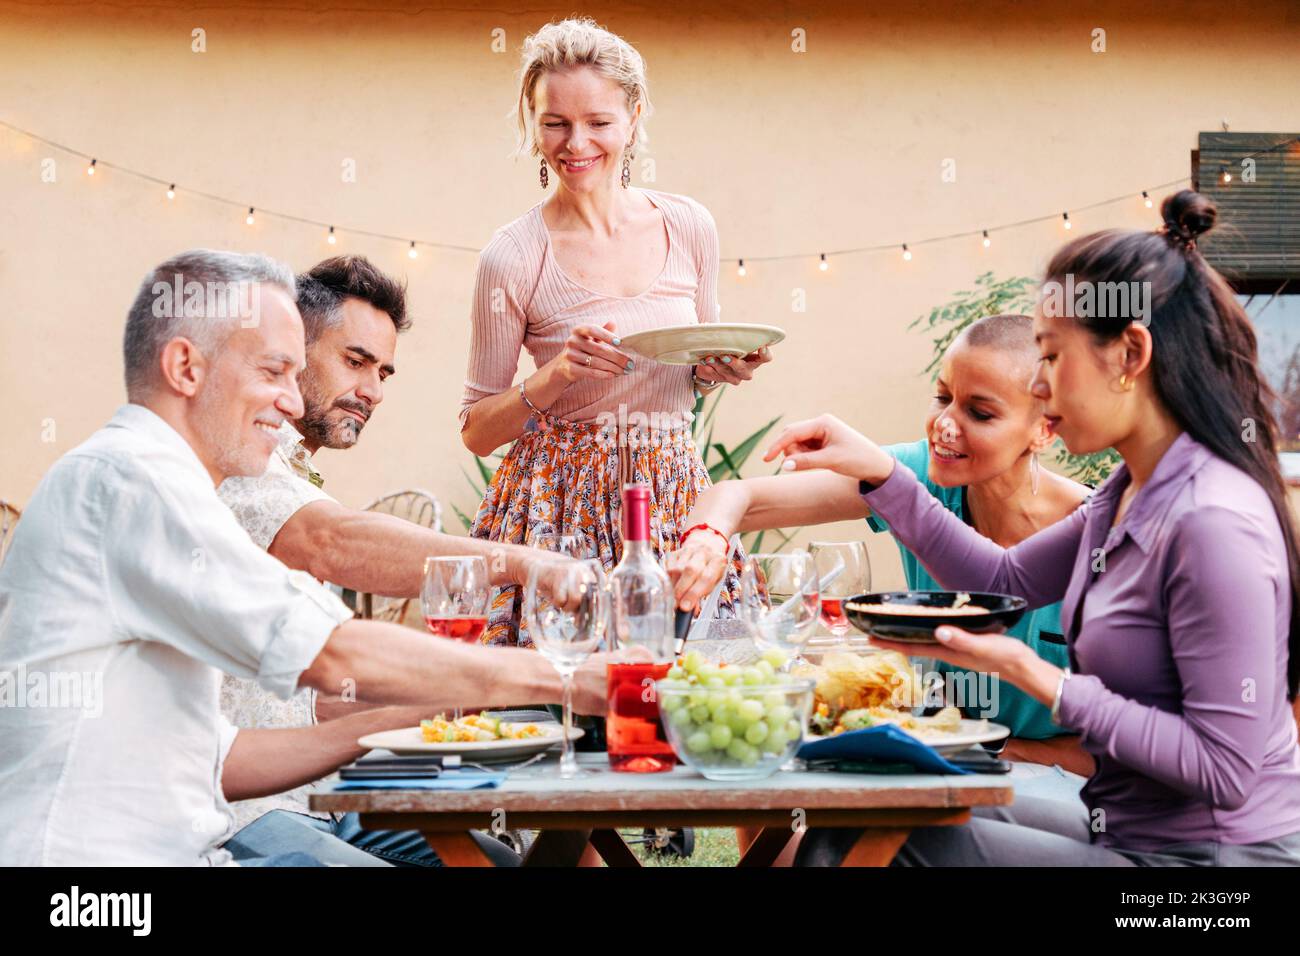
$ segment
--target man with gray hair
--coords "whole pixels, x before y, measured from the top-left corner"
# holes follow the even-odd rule
[[[124,348],[128,398],[109,423],[54,464],[35,491],[0,573],[0,674],[103,674],[99,718],[67,705],[0,708],[0,865],[222,864],[231,858],[219,845],[231,830],[228,801],[275,793],[323,776],[360,753],[357,737],[457,706],[490,707],[561,699],[561,682],[551,665],[537,654],[436,640],[401,626],[357,620],[330,591],[256,547],[214,490],[227,476],[262,474],[284,421],[304,414],[296,377],[305,364],[303,326],[295,304],[293,274],[266,257],[200,250],[175,257],[150,271],[128,314]],[[336,693],[347,681],[378,707],[307,728],[238,730],[220,717],[218,691],[222,672],[252,679],[284,699],[305,686]],[[577,707],[591,714],[604,711],[603,664],[595,661],[577,676]],[[335,840],[342,851],[373,859]]]

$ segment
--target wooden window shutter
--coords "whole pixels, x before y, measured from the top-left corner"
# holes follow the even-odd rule
[[[1217,227],[1199,243],[1206,259],[1241,291],[1274,291],[1285,280],[1300,280],[1300,133],[1200,132],[1199,148],[1193,156],[1193,187],[1216,202],[1219,212]],[[1253,160],[1253,170],[1242,164],[1248,158]],[[1224,172],[1232,177],[1225,183]]]

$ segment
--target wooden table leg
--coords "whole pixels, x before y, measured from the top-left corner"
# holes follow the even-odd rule
[[[578,864],[591,839],[592,830],[541,830],[525,855],[522,866],[553,867],[572,867]]]
[[[738,862],[737,867],[770,867],[782,853],[794,834],[791,828],[784,826],[763,828],[748,846]]]
[[[617,831],[613,829],[596,829],[591,832],[590,843],[609,867],[639,867],[643,865]]]
[[[911,828],[898,828],[868,827],[863,830],[858,840],[842,860],[840,867],[881,867],[888,866],[911,832]]]
[[[466,832],[425,832],[423,837],[447,867],[493,867],[493,863],[476,841]]]

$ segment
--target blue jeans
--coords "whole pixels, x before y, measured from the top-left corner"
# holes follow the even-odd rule
[[[324,865],[425,867],[444,865],[421,834],[415,831],[362,831],[357,814],[346,814],[337,822],[283,810],[274,810],[263,815],[237,832],[225,845],[236,861],[249,865],[311,865],[300,863],[277,864],[252,862],[285,854],[305,855]],[[521,858],[501,842],[475,830],[470,834],[496,866],[519,866]]]

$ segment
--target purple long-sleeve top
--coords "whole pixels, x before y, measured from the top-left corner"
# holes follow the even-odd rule
[[[1170,446],[1118,525],[1112,527],[1120,495],[1130,482],[1123,464],[1071,515],[1007,550],[979,534],[930,495],[906,468],[898,468],[863,499],[946,588],[1022,595],[1034,607],[1060,601],[1073,676],[1064,684],[1059,713],[1061,725],[1080,733],[1083,746],[1097,759],[1097,769],[1082,790],[1097,843],[1145,851],[1194,840],[1247,845],[1300,831],[1300,753],[1295,720],[1285,694],[1291,593],[1283,533],[1269,498],[1257,482],[1184,433]]]

